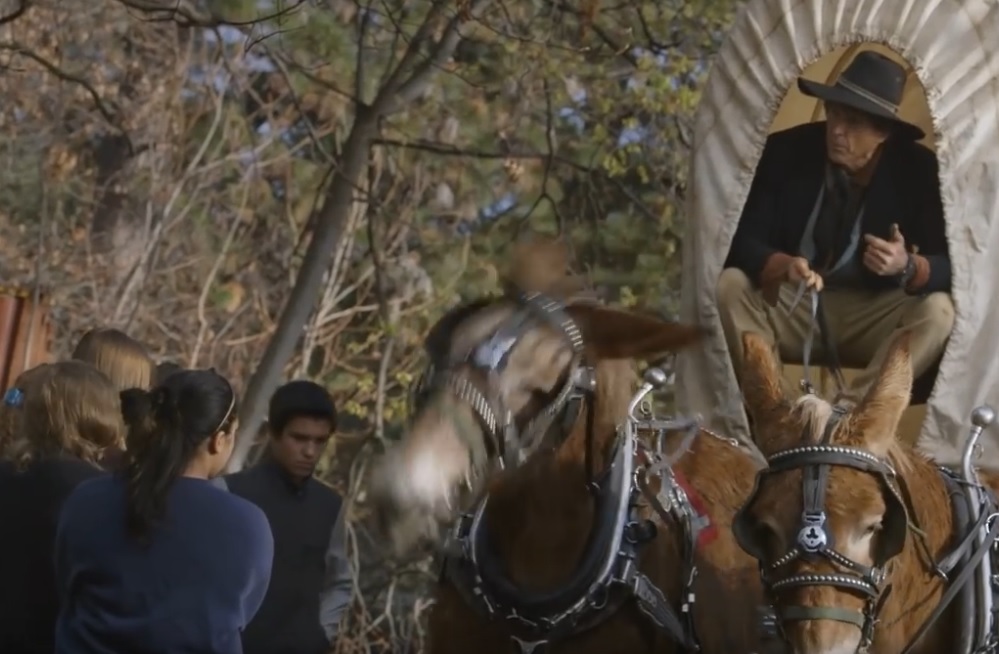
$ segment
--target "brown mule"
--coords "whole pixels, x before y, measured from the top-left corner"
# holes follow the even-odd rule
[[[761,594],[756,564],[740,550],[730,531],[733,515],[750,491],[759,462],[732,442],[696,428],[666,434],[662,453],[647,443],[635,443],[618,426],[626,422],[635,379],[630,360],[648,358],[696,343],[702,331],[648,316],[576,301],[578,286],[565,279],[566,258],[535,249],[505,297],[471,304],[445,317],[428,338],[432,379],[418,392],[413,419],[400,444],[389,450],[373,471],[370,497],[396,549],[405,551],[421,540],[437,540],[440,527],[458,522],[446,538],[444,574],[429,622],[430,654],[507,654],[532,651],[536,654],[659,654],[688,651],[698,641],[702,652],[720,654],[759,652],[757,615]],[[459,504],[478,506],[481,510],[462,516]],[[641,492],[631,480],[650,479]]]
[[[757,442],[769,462],[733,526],[740,544],[759,561],[784,640],[795,654],[901,654],[924,654],[966,651],[967,611],[956,598],[962,587],[960,569],[953,564],[962,556],[975,557],[974,547],[961,543],[972,528],[967,522],[956,526],[954,508],[964,498],[955,477],[896,439],[896,428],[909,400],[913,380],[906,333],[894,342],[875,382],[860,401],[841,400],[833,404],[809,393],[792,402],[782,391],[778,362],[766,340],[754,333],[745,333],[744,395],[756,426]],[[951,592],[941,571],[958,582]],[[994,476],[985,480],[995,490]]]

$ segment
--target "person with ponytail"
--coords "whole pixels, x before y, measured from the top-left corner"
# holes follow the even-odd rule
[[[235,394],[227,379],[210,370],[185,370],[172,375],[150,391],[131,389],[121,392],[122,411],[129,434],[124,466],[118,473],[81,484],[67,500],[61,514],[56,537],[55,574],[62,605],[55,633],[57,652],[143,652],[147,654],[185,652],[236,654],[242,652],[240,633],[259,608],[268,587],[273,557],[273,538],[265,515],[252,503],[215,487],[209,480],[220,474],[232,453],[237,411]]]

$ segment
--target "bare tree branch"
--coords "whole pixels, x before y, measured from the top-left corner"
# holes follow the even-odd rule
[[[128,139],[128,135],[119,123],[117,110],[113,109],[105,102],[97,91],[87,80],[80,76],[71,74],[27,47],[15,42],[0,42],[0,50],[6,50],[34,61],[40,65],[51,74],[63,81],[78,85],[84,89],[94,102],[95,107],[108,124]],[[134,148],[129,140],[130,153],[134,153]]]
[[[343,235],[354,199],[357,182],[364,170],[382,118],[393,110],[399,110],[420,93],[422,88],[440,65],[451,57],[460,39],[459,25],[478,14],[489,4],[489,0],[475,0],[466,11],[462,10],[450,20],[428,59],[416,66],[408,78],[405,71],[417,57],[422,43],[428,39],[441,16],[446,0],[437,0],[419,28],[404,57],[369,107],[358,104],[354,123],[341,151],[331,183],[316,219],[312,239],[306,251],[298,277],[280,317],[277,328],[247,387],[239,417],[240,433],[227,469],[235,471],[243,466],[263,418],[267,400],[277,387],[316,301],[317,293],[334,252]]]
[[[31,0],[19,0],[17,7],[5,15],[0,16],[0,25],[6,24],[14,21],[24,15],[31,6]]]
[[[550,195],[548,188],[552,167],[556,157],[554,138],[554,115],[549,82],[546,77],[543,81],[543,89],[546,107],[546,127],[545,131],[547,150],[544,157],[544,166],[540,192],[535,201],[525,214],[515,231],[515,236],[528,222],[530,218],[542,201],[547,201],[556,217],[558,226],[558,232],[561,236],[565,226],[563,217],[554,198]]]
[[[590,172],[591,168],[566,157],[560,156],[556,153],[551,153],[520,149],[498,150],[494,151],[477,149],[465,148],[423,139],[404,140],[385,138],[375,138],[372,145],[394,148],[399,148],[423,151],[444,156],[463,157],[474,159],[512,159],[545,161],[550,160],[556,163],[562,164],[583,172]]]
[[[297,0],[291,5],[266,15],[243,21],[236,21],[223,17],[211,9],[204,10],[200,9],[190,0],[115,0],[122,5],[147,15],[149,20],[156,22],[172,21],[183,27],[202,27],[209,28],[225,26],[231,26],[236,27],[254,25],[282,18],[294,12],[305,4],[306,0]]]
[[[429,56],[413,67],[413,72],[403,81],[404,69],[417,57],[421,44],[417,38],[425,40],[432,21],[436,22],[440,18],[445,0],[436,0],[429,15],[411,42],[403,59],[373,103],[378,113],[386,116],[396,112],[410,103],[424,92],[433,72],[442,67],[451,57],[461,39],[460,26],[469,20],[478,17],[491,0],[473,0],[469,6],[461,9],[450,19],[437,44],[433,47]]]

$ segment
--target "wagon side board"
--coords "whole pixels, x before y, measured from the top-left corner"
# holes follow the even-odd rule
[[[37,300],[30,291],[0,287],[0,390],[6,390],[23,371],[50,360],[52,333],[50,321],[48,298],[43,294],[39,294]]]

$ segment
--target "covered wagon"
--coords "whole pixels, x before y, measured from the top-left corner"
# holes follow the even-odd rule
[[[747,418],[719,318],[716,290],[768,134],[823,118],[823,105],[799,91],[795,83],[799,76],[831,83],[861,51],[874,49],[903,64],[909,75],[898,114],[928,134],[922,142],[936,152],[952,272],[951,292],[956,320],[943,356],[923,398],[916,398],[903,423],[903,436],[949,465],[958,463],[971,411],[978,405],[999,403],[999,128],[999,4],[982,0],[748,0],[714,62],[697,114],[688,191],[688,231],[683,250],[682,319],[714,328],[705,349],[683,353],[678,363],[682,386],[677,390],[683,408],[701,414],[716,431],[750,441]],[[999,463],[999,428],[984,435],[985,461]],[[785,361],[788,376],[801,376],[796,361]]]

